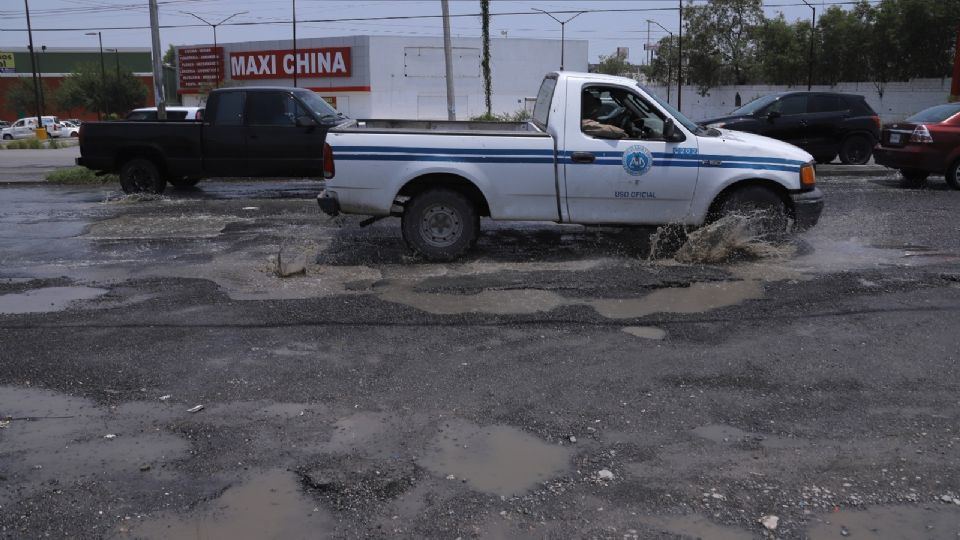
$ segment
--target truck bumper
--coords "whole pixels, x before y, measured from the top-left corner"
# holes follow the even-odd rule
[[[813,227],[817,224],[821,215],[824,205],[823,193],[817,188],[811,191],[791,193],[794,216],[794,228],[798,231],[803,231]]]
[[[317,201],[320,208],[324,213],[332,217],[334,217],[340,214],[340,205],[336,193],[329,190],[323,190],[317,197]]]

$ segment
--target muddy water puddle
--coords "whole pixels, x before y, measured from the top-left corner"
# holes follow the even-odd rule
[[[113,239],[154,239],[177,238],[212,238],[218,236],[228,224],[235,222],[250,222],[252,219],[223,215],[184,215],[175,216],[148,216],[126,215],[96,222],[91,225],[87,234],[87,238],[102,240]]]
[[[166,514],[143,522],[124,525],[117,536],[124,538],[132,537],[149,539],[192,540],[216,540],[225,539],[238,540],[327,538],[333,535],[333,521],[327,512],[311,502],[302,492],[294,474],[283,470],[272,470],[258,474],[239,484],[229,487],[219,497],[203,504],[187,515]]]
[[[755,537],[749,532],[738,528],[717,524],[700,515],[678,515],[676,516],[651,516],[641,518],[641,522],[648,527],[673,535],[677,535],[687,538],[718,540],[748,540]]]
[[[115,408],[99,407],[89,400],[46,390],[5,386],[0,388],[0,416],[7,424],[0,432],[0,457],[7,465],[7,475],[18,478],[18,483],[39,485],[50,480],[63,482],[87,476],[141,474],[141,467],[148,466],[155,471],[164,464],[184,456],[190,448],[186,441],[163,430],[161,426],[179,413],[170,406],[157,403],[131,402]],[[0,484],[0,501],[5,497]]]
[[[93,299],[108,293],[106,289],[81,286],[67,286],[63,287],[48,287],[30,290],[20,293],[15,293],[0,295],[0,314],[13,314],[44,313],[60,311],[66,309],[76,302]]]
[[[666,332],[662,329],[654,327],[634,326],[622,327],[622,331],[635,337],[654,340],[663,340],[666,336]]]
[[[437,475],[453,481],[465,481],[471,488],[487,493],[504,496],[522,493],[568,469],[571,453],[567,448],[549,443],[513,427],[500,425],[482,427],[465,421],[457,421],[446,424],[431,443],[428,449],[418,461],[421,466]]]
[[[960,535],[960,506],[939,504],[930,506],[877,506],[864,511],[846,510],[824,516],[812,521],[808,524],[807,537],[813,540],[825,540],[845,537],[890,540],[929,540],[956,538]]]

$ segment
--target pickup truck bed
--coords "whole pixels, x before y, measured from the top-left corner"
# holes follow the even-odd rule
[[[336,127],[341,131],[355,131],[367,133],[375,132],[382,133],[400,132],[411,133],[431,133],[484,135],[489,134],[548,136],[546,132],[538,128],[531,122],[496,122],[462,121],[420,120],[385,119],[361,119]]]

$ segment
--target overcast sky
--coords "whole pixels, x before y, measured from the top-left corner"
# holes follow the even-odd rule
[[[653,19],[675,33],[678,25],[677,0],[556,0],[534,1],[491,0],[491,12],[532,12],[532,7],[548,11],[595,9],[642,9],[642,12],[585,13],[566,25],[566,38],[588,40],[590,61],[595,63],[600,55],[611,54],[618,47],[629,47],[631,62],[642,63],[645,56],[643,45],[647,40],[647,19]],[[148,0],[29,0],[35,46],[45,45],[49,48],[97,46],[97,38],[83,33],[109,27],[149,26]],[[161,25],[202,24],[185,12],[191,12],[211,22],[217,22],[237,12],[249,12],[232,18],[230,22],[283,22],[291,19],[291,0],[159,0]],[[297,0],[297,20],[377,17],[399,15],[439,15],[440,0],[359,0],[349,1],[317,0]],[[441,19],[350,21],[322,23],[297,23],[298,38],[352,35],[397,35],[442,36]],[[550,38],[560,38],[560,25],[543,14],[492,17],[491,36],[497,37]],[[14,30],[26,28],[23,0],[0,0],[0,49],[27,46],[27,34]],[[218,42],[229,42],[290,38],[291,24],[265,24],[254,26],[220,26],[217,31]],[[210,27],[197,27],[161,29],[162,46],[213,42]],[[123,30],[103,29],[103,47],[150,47],[150,35],[147,29]],[[782,12],[788,20],[809,20],[812,11],[799,0],[765,0],[765,13],[770,18]],[[479,17],[452,18],[451,24],[453,35],[480,36]],[[479,13],[479,0],[450,0],[451,14]],[[825,7],[844,0],[807,0],[817,7],[818,16]],[[666,32],[652,24],[650,35],[653,42],[664,36]],[[562,20],[571,15],[556,15]]]

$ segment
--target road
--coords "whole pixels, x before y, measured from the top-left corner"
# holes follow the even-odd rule
[[[72,145],[63,148],[51,149],[17,150],[10,150],[0,149],[0,184],[13,183],[25,183],[43,181],[47,173],[59,168],[74,166],[74,159],[80,156],[79,146],[73,145],[72,141],[67,143]]]
[[[476,252],[457,264],[431,264],[409,257],[393,218],[362,229],[355,218],[328,219],[315,208],[313,182],[200,183],[201,188],[154,198],[125,198],[105,187],[8,186],[0,188],[0,471],[0,535],[5,537],[222,538],[402,537],[407,538],[765,538],[954,538],[960,528],[960,342],[959,195],[934,178],[927,189],[901,189],[893,176],[861,177],[833,175],[820,178],[828,202],[821,224],[787,246],[758,246],[741,238],[721,238],[760,259],[702,263],[703,249],[651,257],[650,230],[486,222]],[[293,272],[302,264],[304,273],[278,278],[277,267]]]

